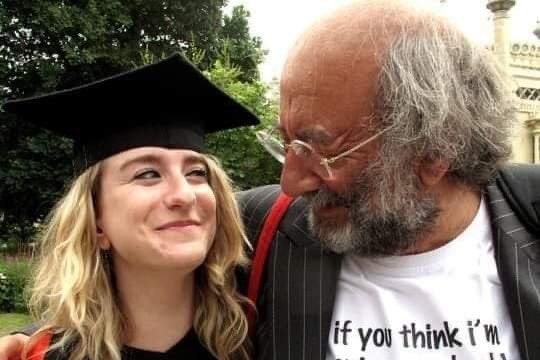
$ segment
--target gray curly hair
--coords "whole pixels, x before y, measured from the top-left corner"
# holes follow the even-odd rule
[[[449,173],[452,179],[479,190],[491,181],[497,168],[510,156],[510,133],[515,117],[515,107],[508,80],[489,51],[466,38],[457,28],[441,18],[433,16],[418,16],[399,22],[400,31],[394,31],[387,43],[385,55],[381,57],[381,69],[378,81],[376,102],[374,112],[379,127],[392,127],[385,134],[381,147],[381,159],[387,171],[402,169],[403,165],[418,160],[443,160],[449,164]]]

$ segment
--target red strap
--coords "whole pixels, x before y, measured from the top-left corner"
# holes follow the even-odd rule
[[[281,192],[277,199],[273,205],[265,221],[258,240],[252,264],[248,287],[247,296],[253,303],[255,307],[258,300],[259,290],[268,252],[273,239],[282,218],[286,212],[290,204],[293,199]],[[256,314],[254,306],[248,306],[246,312],[251,335],[255,327]]]
[[[44,360],[47,352],[50,346],[51,341],[52,337],[52,332],[46,332],[42,335],[37,339],[36,339],[32,346],[27,353],[27,360]]]

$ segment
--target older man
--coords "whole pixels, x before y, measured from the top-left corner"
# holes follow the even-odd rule
[[[283,166],[281,189],[296,198],[272,243],[259,304],[258,358],[264,359],[447,360],[540,359],[540,341],[536,340],[540,325],[540,267],[534,259],[538,251],[538,240],[521,225],[493,183],[496,171],[509,155],[509,132],[514,114],[511,97],[489,51],[472,44],[454,26],[433,14],[397,1],[356,2],[318,21],[301,37],[291,51],[281,77],[281,115],[277,132],[266,134],[265,142],[283,141]],[[268,206],[275,186],[244,193],[244,207],[249,227],[252,213]]]
[[[496,186],[492,186],[497,170],[509,155],[509,131],[513,114],[512,98],[489,52],[470,43],[456,28],[431,13],[416,9],[400,1],[362,1],[347,6],[318,21],[299,39],[290,54],[281,78],[281,117],[277,133],[268,135],[265,141],[282,141],[284,161],[281,189],[296,199],[282,222],[270,249],[259,304],[256,353],[258,359],[441,360],[540,360],[540,342],[536,339],[540,331],[540,273],[538,241],[519,221]],[[279,188],[270,186],[246,192],[241,197],[248,229],[253,228],[255,212],[266,212]],[[6,354],[7,344],[16,349],[16,342],[6,339],[0,349],[0,360]]]

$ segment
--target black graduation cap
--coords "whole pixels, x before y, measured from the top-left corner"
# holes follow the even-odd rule
[[[153,146],[187,149],[200,152],[204,150],[204,137],[207,133],[260,123],[255,115],[217,87],[180,54],[174,54],[164,60],[88,84],[40,96],[8,101],[3,105],[3,109],[53,132],[74,140],[76,168],[83,169],[109,156],[134,147]]]

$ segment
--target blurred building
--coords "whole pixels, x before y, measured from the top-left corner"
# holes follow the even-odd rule
[[[518,122],[514,131],[512,147],[513,154],[512,158],[514,162],[540,163],[540,22],[537,23],[536,29],[531,29],[539,40],[531,43],[522,43],[512,42],[509,36],[511,23],[509,11],[515,4],[516,0],[488,0],[487,7],[493,13],[494,31],[494,39],[493,50],[500,62],[514,79],[515,87]]]

